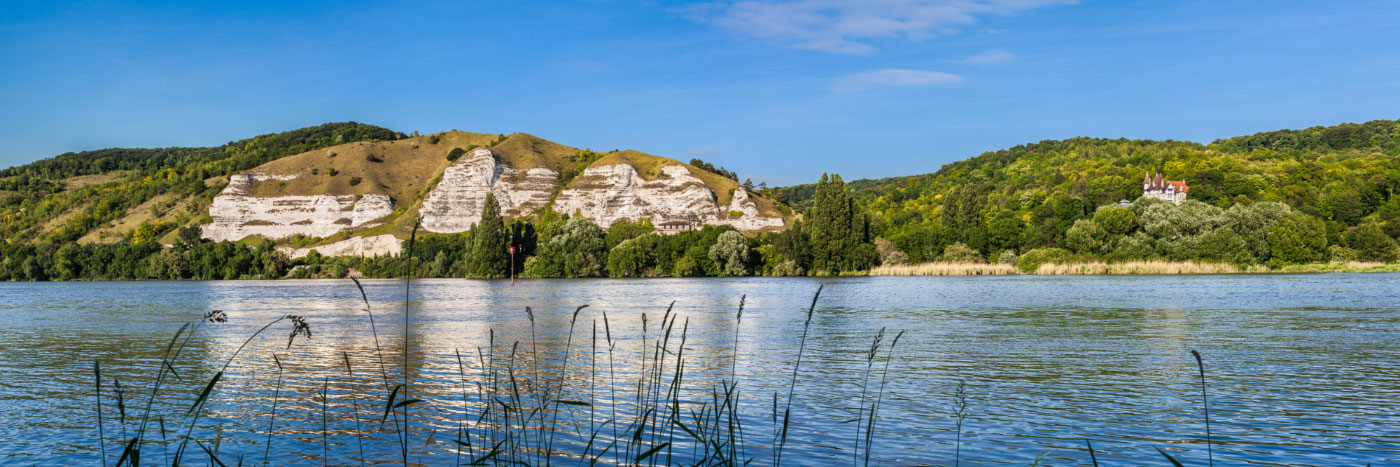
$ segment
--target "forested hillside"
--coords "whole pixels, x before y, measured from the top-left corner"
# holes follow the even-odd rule
[[[1207,145],[1188,142],[1082,138],[1026,144],[947,165],[937,173],[879,180],[858,180],[847,185],[872,218],[875,233],[892,241],[915,262],[937,260],[948,246],[960,242],[993,261],[1006,251],[1019,255],[1038,248],[1061,248],[1087,256],[1114,258],[1216,259],[1251,263],[1323,261],[1330,247],[1377,250],[1371,259],[1390,259],[1387,246],[1353,245],[1349,238],[1392,241],[1400,231],[1400,198],[1391,197],[1400,187],[1400,121],[1382,120],[1363,123],[1270,132],[1219,140]],[[1189,202],[1180,207],[1162,206],[1148,210],[1150,203],[1136,203],[1122,225],[1107,225],[1111,212],[1095,215],[1104,207],[1140,198],[1144,174],[1158,172],[1189,185]],[[1293,211],[1308,217],[1307,227],[1325,233],[1326,243],[1285,261],[1273,256],[1267,237],[1270,228]],[[779,188],[790,203],[808,205],[813,185]],[[1249,244],[1247,255],[1227,249],[1242,244]],[[1344,249],[1332,249],[1341,259],[1352,253]],[[1378,229],[1388,234],[1387,240],[1371,236]]]
[[[280,133],[263,135],[214,147],[135,149],[116,148],[65,154],[21,166],[0,170],[0,234],[10,243],[41,241],[58,243],[75,241],[160,195],[169,195],[170,203],[150,206],[151,213],[144,226],[125,233],[155,238],[172,232],[178,227],[202,216],[202,210],[226,183],[227,176],[279,158],[341,143],[368,140],[390,140],[402,138],[403,134],[375,126],[347,122],[327,124]],[[177,212],[170,212],[176,206],[183,207]]]

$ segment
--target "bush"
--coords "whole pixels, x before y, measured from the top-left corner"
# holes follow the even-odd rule
[[[881,265],[900,265],[907,264],[909,259],[907,254],[897,248],[894,243],[884,238],[877,238],[874,243],[879,260]]]
[[[1011,250],[1003,250],[999,255],[997,259],[997,263],[1014,265],[1017,263],[1018,257],[1015,251]]]
[[[383,162],[383,160],[373,154],[367,154],[366,156],[366,160],[373,163],[379,163]]]
[[[966,263],[982,263],[986,261],[977,250],[973,249],[962,243],[960,242],[946,246],[940,260],[945,262]]]
[[[1329,262],[1346,262],[1355,261],[1358,257],[1356,251],[1349,248],[1338,245],[1331,245],[1327,251],[1327,258]]]
[[[349,185],[352,186],[358,185],[362,182],[362,178],[360,177],[351,177],[349,181]]]
[[[339,171],[334,168],[330,168],[327,173],[331,176],[334,176],[338,175]]]
[[[436,134],[434,134],[430,136],[429,135],[428,140],[429,144],[431,144],[435,145],[439,143],[441,139],[440,135]]]
[[[746,263],[749,253],[747,241],[740,232],[731,230],[723,233],[718,236],[716,243],[709,248],[708,253],[709,259],[720,267],[721,276],[744,276],[748,274]]]
[[[1038,248],[1026,252],[1018,257],[1016,265],[1018,270],[1027,274],[1034,273],[1042,263],[1057,262],[1065,262],[1071,257],[1071,253],[1066,250],[1058,248]]]
[[[1397,258],[1397,243],[1387,235],[1379,224],[1370,222],[1360,226],[1348,234],[1347,241],[1351,248],[1355,250],[1359,259],[1386,262],[1394,262]]]
[[[459,148],[455,148],[447,153],[446,158],[449,162],[453,162],[457,161],[460,157],[466,153],[465,149]]]

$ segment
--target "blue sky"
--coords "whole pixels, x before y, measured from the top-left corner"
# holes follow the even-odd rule
[[[848,179],[925,173],[979,153],[1039,140],[1086,136],[1208,141],[1258,131],[1400,117],[1400,5],[1395,2],[943,0],[761,0],[732,2],[352,2],[32,2],[8,5],[0,29],[0,166],[15,165],[69,151],[103,148],[207,145],[328,122],[351,120],[422,133],[454,129],[492,133],[527,132],[565,144],[599,150],[629,148],[685,160],[696,156],[772,184],[810,183],[823,172],[838,172]]]

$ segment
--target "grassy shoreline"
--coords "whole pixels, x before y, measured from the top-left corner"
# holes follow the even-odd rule
[[[1107,262],[1091,261],[1087,262],[1041,263],[1033,272],[1020,271],[1010,264],[962,263],[939,262],[878,267],[870,269],[869,276],[970,276],[1003,275],[1184,275],[1210,274],[1268,274],[1400,272],[1400,263],[1359,262],[1355,261],[1292,265],[1274,269],[1261,265],[1240,266],[1228,263],[1205,263],[1189,261],[1147,261]]]

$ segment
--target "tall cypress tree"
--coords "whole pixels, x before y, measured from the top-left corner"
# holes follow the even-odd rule
[[[493,194],[488,193],[484,203],[482,217],[473,229],[472,242],[469,259],[471,264],[469,270],[471,276],[486,278],[500,278],[508,276],[510,256],[508,250],[510,243],[510,236],[506,229],[500,213],[500,207]]]
[[[844,182],[838,174],[823,174],[817,185],[814,195],[814,203],[806,224],[812,257],[812,269],[834,272],[868,268],[871,264],[872,241],[869,237],[868,221],[858,208],[853,197],[846,192]]]

